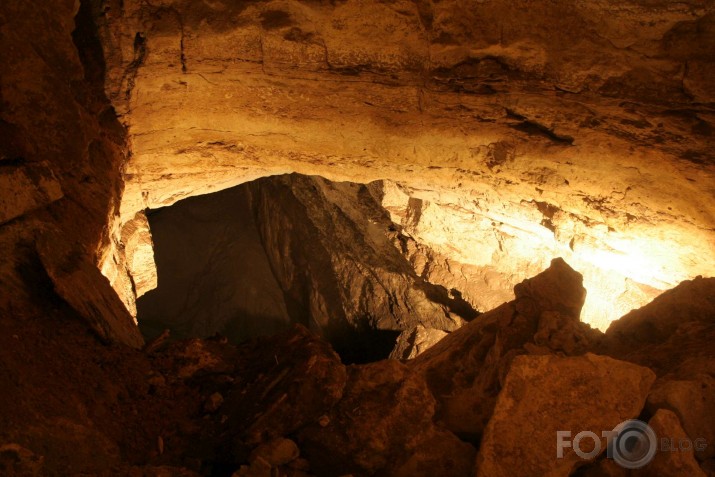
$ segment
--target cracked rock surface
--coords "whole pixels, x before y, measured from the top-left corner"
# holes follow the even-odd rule
[[[541,430],[558,428],[565,418],[552,412],[554,402],[568,411],[569,425],[607,425],[624,416],[638,416],[674,438],[713,439],[714,293],[713,271],[713,7],[710,1],[521,0],[353,2],[134,0],[0,1],[0,433],[0,475],[198,476],[473,475],[490,472],[571,476],[633,475],[602,455],[594,461],[555,463],[540,441],[520,442],[524,420]],[[418,278],[458,291],[484,313],[411,361],[384,360],[362,365],[345,365],[329,344],[302,326],[236,346],[220,336],[167,342],[165,335],[145,346],[130,316],[135,297],[155,286],[145,211],[268,175],[301,172],[359,185],[328,197],[329,183],[318,180],[323,200],[284,183],[254,194],[268,219],[300,227],[274,198],[298,196],[310,214],[342,211],[353,224],[349,208],[326,206],[365,188],[403,234],[367,238],[394,248]],[[714,474],[712,447],[692,454],[658,455],[645,475]],[[495,429],[509,431],[522,446],[500,457]],[[608,392],[607,409],[586,391],[598,381]],[[602,333],[579,321],[580,316],[601,327],[636,307]],[[514,469],[499,467],[513,458]]]
[[[419,276],[397,242],[404,236],[381,204],[378,184],[368,185],[332,182],[316,177],[288,175],[266,178],[212,194],[185,200],[165,209],[151,213],[149,219],[156,251],[159,286],[138,301],[138,318],[145,333],[152,335],[168,327],[176,337],[210,336],[219,331],[235,342],[285,329],[292,323],[300,323],[326,338],[347,361],[367,361],[388,357],[398,333],[420,326],[445,333],[455,330],[478,314],[471,306],[439,284],[433,284]]]
[[[121,220],[130,220],[138,210],[168,205],[184,197],[213,191],[272,174],[295,172],[363,183],[384,179],[393,180],[421,212],[411,216],[420,240],[471,281],[493,291],[478,308],[485,311],[511,298],[512,286],[548,266],[551,257],[562,256],[583,272],[589,293],[583,319],[599,328],[683,280],[714,273],[715,183],[712,134],[715,120],[712,46],[715,36],[712,3],[696,0],[676,3],[621,1],[576,2],[490,1],[305,2],[282,0],[239,3],[217,0],[212,2],[112,0],[105,3],[98,23],[107,67],[105,90],[129,131],[133,154],[126,169]]]

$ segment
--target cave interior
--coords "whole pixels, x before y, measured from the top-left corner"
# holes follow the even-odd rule
[[[414,476],[715,477],[715,114],[715,4],[709,0],[551,0],[250,0],[60,0],[4,0],[0,10],[0,476],[258,477]]]

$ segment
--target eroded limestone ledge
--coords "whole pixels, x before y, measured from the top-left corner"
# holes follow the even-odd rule
[[[589,294],[583,318],[600,327],[686,278],[715,274],[715,173],[712,136],[715,119],[712,44],[715,33],[712,8],[705,2],[551,2],[425,2],[350,2],[331,4],[278,1],[254,3],[163,1],[149,3],[125,0],[106,4],[101,31],[108,70],[106,90],[129,129],[133,155],[127,167],[122,220],[131,219],[138,210],[168,205],[182,198],[225,188],[266,175],[297,172],[356,182],[390,179],[408,198],[396,208],[412,211],[407,226],[416,240],[438,251],[454,270],[444,281],[485,282],[496,296],[472,300],[484,310],[508,298],[512,285],[544,268],[554,256],[562,256],[583,273]]]

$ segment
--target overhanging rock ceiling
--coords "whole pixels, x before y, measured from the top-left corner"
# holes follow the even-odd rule
[[[356,182],[389,179],[399,194],[385,197],[398,212],[419,204],[420,213],[405,224],[414,236],[466,270],[466,280],[494,281],[501,291],[546,267],[554,256],[562,256],[584,274],[589,295],[583,318],[600,327],[688,277],[715,274],[715,168],[713,158],[715,16],[709,2],[572,2],[493,1],[297,2],[160,1],[151,3],[129,0],[106,3],[100,31],[107,63],[106,91],[128,128],[133,155],[126,168],[122,220],[129,221],[139,210],[168,205],[182,198],[221,189],[267,175],[294,172]],[[110,277],[122,275],[105,261],[104,271]]]

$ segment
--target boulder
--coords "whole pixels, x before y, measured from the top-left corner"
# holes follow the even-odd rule
[[[601,432],[611,430],[623,421],[639,415],[655,376],[651,370],[629,363],[589,353],[579,357],[535,356],[519,356],[514,359],[497,400],[494,412],[485,430],[477,460],[477,477],[513,476],[516,469],[521,476],[569,476],[576,467],[584,462],[571,447],[564,446],[562,458],[557,457],[558,442],[557,431],[570,431],[569,441],[573,441],[580,431],[589,431],[597,434],[601,452],[606,449],[606,441]],[[593,440],[587,437],[581,443],[581,451],[588,452],[594,450]]]
[[[683,476],[696,477],[707,477],[706,473],[700,468],[695,458],[695,453],[690,438],[683,429],[676,414],[666,409],[659,409],[648,423],[658,437],[658,449],[652,461],[643,468],[632,471],[632,477],[679,477]],[[683,444],[690,441],[690,445]],[[662,441],[666,439],[667,445]]]
[[[625,359],[653,368],[660,375],[679,370],[681,363],[687,359],[701,362],[691,369],[700,368],[701,372],[710,372],[715,371],[711,363],[703,369],[703,362],[715,357],[711,344],[715,334],[715,278],[698,278],[684,281],[674,288],[665,292],[646,305],[627,314],[611,324],[605,335],[602,352],[620,359]],[[688,368],[683,368],[682,372],[688,372]]]
[[[581,275],[575,271],[562,259],[554,259],[549,269],[515,287],[516,299],[480,316],[460,329],[452,333],[409,363],[414,370],[424,376],[438,403],[437,420],[446,427],[466,439],[477,442],[490,417],[501,386],[501,381],[514,357],[521,354],[534,353],[582,354],[600,338],[600,333],[579,321],[579,312],[585,298]]]
[[[412,329],[403,331],[398,337],[395,347],[391,353],[389,358],[404,360],[412,359],[421,354],[431,347],[443,338],[449,334],[444,331],[432,328],[427,328],[421,325],[419,325]]]
[[[700,438],[705,440],[708,444],[706,448],[695,453],[699,461],[715,458],[715,380],[711,375],[702,374],[689,379],[669,379],[659,380],[654,386],[647,399],[646,408],[656,415],[662,410],[672,411],[677,417],[685,432],[692,439]]]
[[[472,446],[459,440],[455,435],[434,424],[433,419],[436,403],[423,378],[398,361],[386,360],[365,365],[351,366],[343,399],[329,412],[329,419],[312,425],[301,431],[298,436],[299,445],[317,475],[384,475],[403,476],[468,475],[471,471],[476,450]]]

